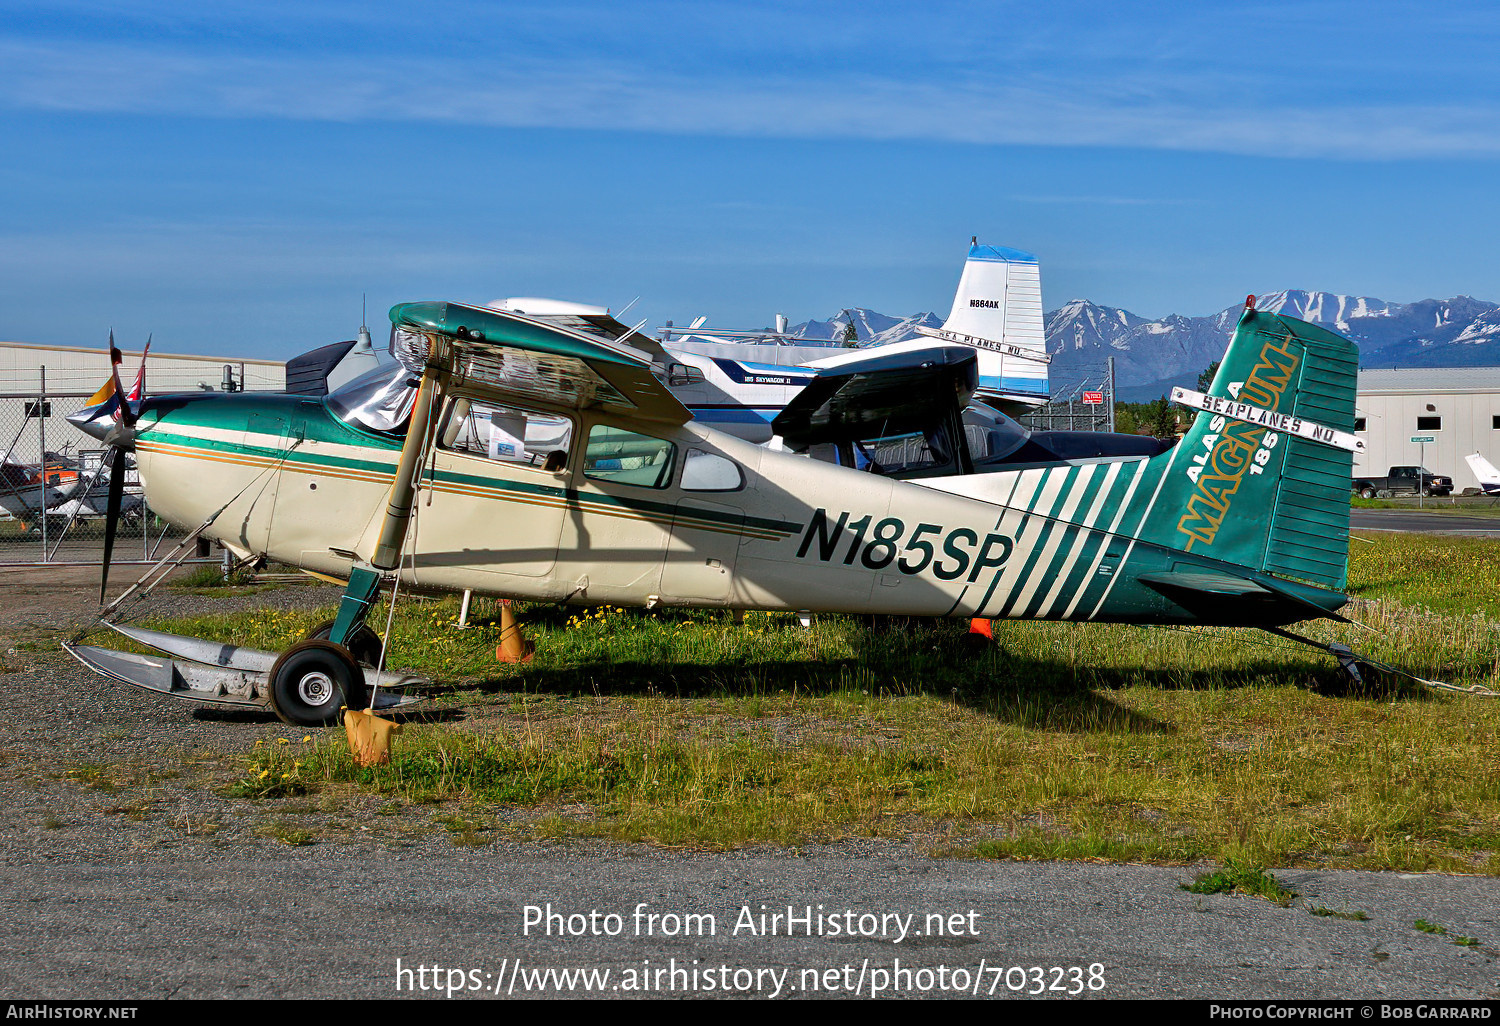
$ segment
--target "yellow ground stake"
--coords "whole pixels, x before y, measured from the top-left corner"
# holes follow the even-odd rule
[[[402,724],[376,716],[372,709],[364,711],[344,709],[344,722],[349,745],[357,766],[366,767],[389,764],[390,759],[391,738],[402,730]]]

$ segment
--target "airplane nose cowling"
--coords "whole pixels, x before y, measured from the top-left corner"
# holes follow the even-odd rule
[[[95,420],[88,419],[94,414],[95,407],[87,407],[64,417],[68,422],[84,433],[98,440],[103,441],[111,428],[116,426],[111,418],[102,418]]]
[[[133,451],[135,439],[139,432],[136,427],[123,425],[107,415],[91,420],[96,408],[90,407],[78,411],[65,417],[68,422],[82,432],[104,443],[129,451]]]

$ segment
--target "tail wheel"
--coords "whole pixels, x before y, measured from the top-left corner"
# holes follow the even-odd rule
[[[367,625],[362,625],[351,638],[345,638],[345,646],[358,664],[374,668],[380,659],[383,639]],[[335,620],[326,620],[313,627],[305,636],[306,640],[327,640],[330,636]]]
[[[282,721],[299,726],[322,726],[336,723],[341,705],[360,710],[366,705],[366,690],[363,673],[348,649],[324,640],[307,640],[293,645],[278,658],[269,674],[271,706]]]

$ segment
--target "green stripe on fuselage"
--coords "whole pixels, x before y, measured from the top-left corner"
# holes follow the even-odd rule
[[[375,449],[395,455],[401,448],[401,440],[356,430],[331,416],[322,402],[298,396],[197,395],[153,397],[153,424],[163,415],[170,418],[164,425],[150,427],[147,441],[269,461],[287,460],[290,470],[306,473],[306,465],[378,475],[388,479],[394,475],[395,460],[364,460],[301,448],[287,450],[290,443],[267,446],[248,441],[232,442],[182,432],[185,428],[200,427],[226,432],[264,430],[266,416],[287,420],[289,437]],[[496,499],[549,499],[577,508],[582,502],[625,510],[668,524],[680,515],[676,504],[444,470],[434,478],[430,467],[423,471],[423,480],[430,485],[466,487],[493,493]],[[804,524],[696,508],[687,514],[693,519],[785,535],[800,533]]]

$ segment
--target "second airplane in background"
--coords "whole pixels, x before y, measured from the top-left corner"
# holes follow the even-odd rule
[[[657,339],[632,332],[605,308],[542,298],[512,298],[489,304],[493,309],[539,317],[555,323],[571,319],[650,354],[656,373],[699,422],[758,444],[771,440],[773,419],[827,366],[846,366],[851,352],[842,341],[791,336],[779,315],[776,330],[731,330],[702,327],[702,319],[685,328],[662,328]],[[1050,396],[1038,259],[1031,253],[973,242],[970,247],[950,313],[940,329],[918,324],[914,329],[922,338],[856,347],[860,355],[884,357],[930,349],[935,339],[972,349],[977,357],[977,399],[1014,417],[1044,404]]]

